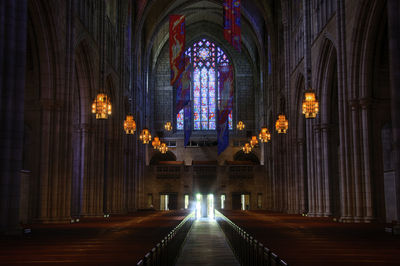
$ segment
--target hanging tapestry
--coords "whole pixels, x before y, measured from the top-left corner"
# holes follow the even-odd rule
[[[236,50],[241,51],[241,21],[240,4],[241,6],[240,0],[224,0],[223,8],[224,18],[224,37]]]
[[[228,65],[219,67],[219,76],[220,80],[219,85],[219,93],[220,97],[218,115],[218,125],[217,129],[218,145],[218,155],[224,151],[229,145],[229,115],[232,111],[233,103],[233,94],[234,90],[233,85],[233,71],[232,66]]]
[[[185,68],[185,62],[184,58],[185,58],[184,52],[185,48],[185,16],[181,15],[169,15],[169,53],[170,57],[171,79],[171,84],[173,86],[183,72]]]
[[[188,104],[190,100],[190,93],[191,79],[190,58],[186,57],[185,60],[185,69],[184,71],[175,83],[174,86],[176,90],[176,113],[178,114],[184,107],[184,106]]]

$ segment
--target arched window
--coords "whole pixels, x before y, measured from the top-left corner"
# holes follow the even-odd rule
[[[218,92],[218,67],[221,66],[230,64],[229,60],[221,48],[217,46],[212,42],[204,39],[194,43],[194,44],[185,51],[185,55],[190,58],[190,61],[192,65],[192,89],[191,93],[193,120],[193,130],[216,130],[217,116],[217,111],[216,104],[219,99]],[[177,130],[183,130],[184,126],[184,114],[182,109],[177,115]],[[229,115],[229,129],[232,129],[232,111]]]

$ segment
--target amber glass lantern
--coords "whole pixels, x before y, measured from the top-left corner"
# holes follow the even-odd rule
[[[242,148],[242,149],[245,154],[249,154],[251,152],[252,148],[250,144],[249,143],[245,143],[245,144]]]
[[[168,151],[168,147],[166,143],[161,143],[161,144],[158,149],[159,149],[159,151],[163,154],[164,154]]]
[[[156,136],[156,138],[155,136],[153,142],[152,140],[152,145],[154,149],[158,149],[161,144],[160,139],[159,141],[159,137]]]
[[[252,136],[251,141],[250,139],[250,143],[251,147],[253,147],[257,145],[258,143],[257,137],[256,136]]]
[[[106,94],[102,93],[99,93],[96,98],[93,102],[92,107],[92,113],[95,114],[96,114],[96,119],[107,119],[109,114],[110,116],[112,112],[112,106],[109,98]]]
[[[266,143],[271,140],[271,135],[267,127],[262,127],[259,136],[260,141],[264,143],[264,142]]]
[[[136,125],[135,121],[133,117],[133,115],[128,114],[124,122],[124,129],[127,135],[128,134],[134,134],[134,133],[136,130]]]
[[[164,126],[165,130],[170,131],[172,130],[172,126],[171,122],[167,121],[169,122],[166,122]]]
[[[315,118],[317,114],[319,111],[319,104],[316,98],[315,93],[311,90],[309,90],[305,92],[304,96],[304,100],[302,106],[302,112],[305,116],[305,118]]]
[[[242,130],[245,128],[245,124],[241,121],[240,120],[237,124],[237,129],[241,131]]]
[[[276,122],[276,129],[278,133],[287,133],[288,125],[288,121],[285,116],[284,114],[280,114],[282,115],[278,115],[278,120]]]
[[[140,135],[140,139],[143,143],[144,144],[148,144],[152,139],[152,137],[149,130],[147,128],[143,128],[143,129]]]

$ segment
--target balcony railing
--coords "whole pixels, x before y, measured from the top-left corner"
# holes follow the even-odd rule
[[[136,265],[139,266],[146,266],[150,265],[154,266],[158,265],[167,266],[174,265],[182,244],[195,219],[194,212],[192,212],[178,225],[162,240],[143,257]]]
[[[241,265],[262,266],[287,266],[288,264],[277,256],[277,255],[267,248],[261,243],[251,236],[238,226],[235,224],[222,214],[216,210],[215,213],[217,222],[225,234],[233,250]]]

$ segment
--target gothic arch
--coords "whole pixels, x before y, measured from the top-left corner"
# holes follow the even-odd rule
[[[337,55],[335,47],[331,40],[325,39],[322,46],[320,51],[319,62],[317,66],[317,81],[316,87],[318,92],[317,94],[320,98],[321,106],[320,115],[320,120],[323,125],[329,123],[331,112],[331,108],[330,110],[332,104],[338,104],[332,102],[332,90],[335,88],[332,88],[332,82],[335,82],[337,88]]]
[[[50,3],[39,1],[29,1],[28,12],[27,67],[24,98],[25,102],[24,116],[25,124],[31,129],[29,133],[31,141],[24,154],[30,158],[32,167],[29,182],[31,190],[29,197],[29,219],[56,219],[68,215],[69,205],[68,194],[61,190],[57,193],[53,191],[54,185],[59,182],[65,184],[68,188],[68,180],[62,175],[69,170],[48,167],[58,159],[50,152],[69,145],[58,138],[57,130],[50,130],[56,125],[60,125],[57,111],[60,106],[64,107],[68,100],[59,96],[65,94],[63,83],[64,74],[60,69],[64,59],[60,55],[61,46],[58,41],[61,33],[56,31],[57,24],[52,15]],[[52,198],[49,202],[43,200]]]
[[[234,154],[233,159],[236,161],[248,161],[252,162],[256,164],[260,164],[260,161],[256,154],[253,152],[251,152],[247,154],[245,153],[241,150],[239,150]]]
[[[75,99],[80,102],[79,106],[81,114],[79,118],[79,124],[89,124],[90,118],[91,103],[95,96],[95,85],[96,87],[95,81],[97,77],[95,70],[98,69],[96,66],[95,58],[92,53],[88,41],[85,39],[79,43],[75,49],[75,65],[74,69],[75,73],[76,88],[78,89],[78,93],[79,99]]]
[[[385,181],[382,148],[382,140],[381,136],[384,126],[391,123],[391,112],[389,67],[388,35],[387,1],[370,0],[364,1],[357,17],[359,22],[354,30],[351,63],[352,67],[350,78],[351,89],[350,94],[352,100],[353,122],[354,131],[353,142],[355,146],[355,152],[362,151],[361,155],[357,156],[359,166],[354,171],[357,177],[362,181],[363,187],[359,188],[363,191],[360,203],[356,203],[357,216],[361,216],[368,221],[376,219],[384,222],[386,218],[385,203]]]
[[[338,108],[339,104],[338,89],[337,60],[337,53],[333,42],[329,39],[325,39],[321,47],[317,75],[317,89],[319,92],[321,105],[320,112],[320,122],[318,134],[322,144],[317,149],[321,162],[319,167],[322,178],[321,183],[322,192],[323,211],[325,216],[331,216],[340,217],[340,205],[339,178],[340,178],[338,157],[340,144],[339,129],[339,112]]]
[[[376,36],[378,36],[380,22],[386,17],[387,21],[386,8],[386,1],[376,0],[367,0],[362,2],[362,6],[358,9],[358,13],[356,16],[358,22],[352,34],[353,45],[352,46],[352,52],[353,56],[351,59],[352,63],[349,65],[354,66],[350,69],[351,75],[351,90],[349,93],[350,99],[354,99],[368,97],[371,93],[371,89],[368,85],[369,79],[372,75],[372,65],[374,54],[374,50],[377,40]]]
[[[60,68],[56,62],[63,62],[62,58],[57,56],[59,54],[60,48],[57,42],[59,34],[56,29],[57,25],[51,14],[51,8],[47,2],[35,1],[29,1],[28,16],[29,21],[28,25],[29,25],[28,35],[31,39],[31,43],[35,42],[36,51],[38,56],[38,66],[40,70],[39,76],[40,82],[40,94],[42,99],[54,100],[53,99],[58,96],[57,93],[62,94],[57,83],[57,80],[64,74],[60,73]]]
[[[296,152],[295,156],[298,163],[294,173],[295,173],[296,177],[298,190],[295,192],[299,194],[298,195],[298,211],[302,213],[307,213],[309,209],[308,194],[308,183],[307,160],[307,150],[306,123],[304,115],[302,113],[302,105],[303,97],[305,89],[305,79],[303,74],[299,72],[295,86],[296,95],[295,99],[295,106],[293,115],[295,124],[291,127],[295,130]]]

